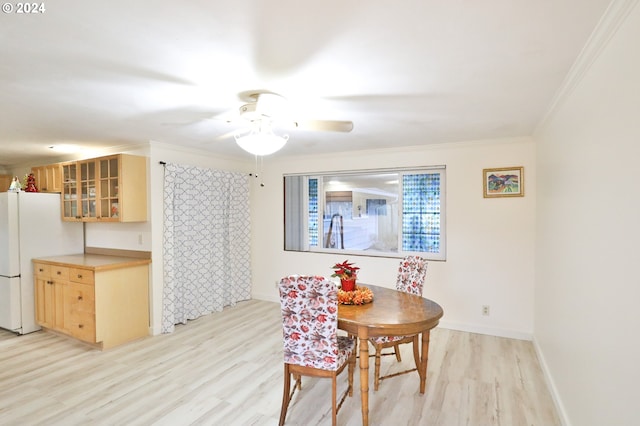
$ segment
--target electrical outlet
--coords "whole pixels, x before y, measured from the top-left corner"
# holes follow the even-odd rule
[[[488,305],[483,305],[482,308],[482,315],[487,316],[491,315],[490,314],[490,306]]]

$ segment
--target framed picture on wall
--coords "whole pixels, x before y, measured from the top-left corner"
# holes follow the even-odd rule
[[[508,197],[520,197],[524,196],[524,167],[508,167],[506,168],[495,168],[483,169],[483,194],[484,198]]]

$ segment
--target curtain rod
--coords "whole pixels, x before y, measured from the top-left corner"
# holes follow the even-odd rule
[[[253,173],[249,173],[249,176],[252,177],[258,178],[258,175]],[[165,166],[166,164],[167,163],[163,161],[159,161],[159,164]],[[263,187],[264,187],[264,183],[261,183],[260,186]]]
[[[256,177],[257,179],[258,175],[257,174],[249,173],[249,176]],[[167,163],[163,161],[159,161],[159,164],[165,166],[166,164]]]

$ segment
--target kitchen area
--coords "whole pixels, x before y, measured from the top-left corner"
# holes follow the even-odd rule
[[[41,329],[64,337],[75,339],[99,349],[107,349],[149,335],[149,291],[151,252],[143,249],[149,246],[144,225],[147,221],[147,157],[127,154],[115,154],[101,157],[70,161],[32,168],[22,182],[16,177],[2,175],[0,191],[0,326],[3,338],[31,333]]]

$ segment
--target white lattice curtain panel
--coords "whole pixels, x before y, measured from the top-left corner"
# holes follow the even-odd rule
[[[247,174],[166,163],[165,167],[164,188],[164,236],[163,241],[164,275],[162,332],[167,333],[174,331],[174,325],[214,312],[220,311],[225,307],[251,298],[250,243],[249,180]]]

